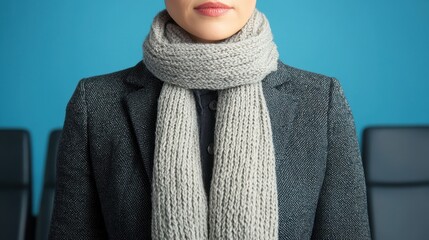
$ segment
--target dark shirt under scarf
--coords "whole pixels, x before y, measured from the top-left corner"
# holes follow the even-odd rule
[[[192,89],[195,97],[197,113],[198,117],[199,133],[200,138],[199,138],[201,153],[201,159],[203,178],[204,185],[207,196],[209,196],[210,182],[212,177],[212,173],[214,156],[214,149],[213,147],[215,122],[216,116],[216,110],[218,94],[217,90],[201,89]]]

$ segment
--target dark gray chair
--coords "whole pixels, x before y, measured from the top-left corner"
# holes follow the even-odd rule
[[[0,239],[17,240],[31,239],[34,234],[32,212],[32,200],[31,181],[32,177],[31,170],[31,153],[30,134],[27,130],[17,129],[0,129]]]
[[[413,127],[369,127],[364,130],[363,139],[363,162],[365,170],[368,193],[369,215],[371,226],[372,238],[378,240],[415,240],[429,239],[429,126],[417,126]]]
[[[45,168],[44,181],[39,212],[37,220],[36,231],[36,240],[47,240],[49,231],[50,224],[53,208],[55,188],[56,178],[56,162],[57,152],[62,130],[57,128],[50,133],[46,160],[45,164]]]

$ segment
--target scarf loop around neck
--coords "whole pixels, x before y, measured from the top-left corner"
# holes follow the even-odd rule
[[[278,204],[274,149],[270,119],[262,89],[262,80],[271,72],[277,70],[278,54],[267,19],[262,13],[255,9],[250,19],[242,29],[232,36],[218,43],[194,43],[188,33],[176,24],[164,9],[154,19],[150,32],[143,44],[144,63],[150,72],[164,82],[158,100],[152,185],[152,239],[256,239],[273,240],[278,238]],[[197,115],[194,95],[191,89],[207,89],[218,90],[218,99],[214,135],[214,161],[209,196],[205,193],[202,175]]]

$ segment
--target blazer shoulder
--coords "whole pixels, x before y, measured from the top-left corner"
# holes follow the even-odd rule
[[[292,66],[279,61],[278,70],[280,77],[284,77],[288,78],[284,82],[281,87],[286,92],[303,100],[306,100],[306,102],[310,103],[315,101],[321,103],[328,103],[332,92],[333,86],[340,85],[339,81],[335,77],[311,71]]]
[[[299,89],[315,90],[319,89],[324,90],[329,90],[330,87],[333,81],[336,81],[335,77],[330,76],[302,69],[280,62],[279,65],[279,70],[286,72],[292,85]]]
[[[87,97],[94,97],[94,98],[98,97],[107,96],[112,97],[116,95],[120,96],[129,91],[129,87],[125,84],[125,80],[135,67],[136,66],[130,67],[99,75],[95,75],[83,78],[80,80],[80,84],[84,87]]]

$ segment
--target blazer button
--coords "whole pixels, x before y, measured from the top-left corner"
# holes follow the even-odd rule
[[[215,154],[214,153],[214,143],[213,142],[209,144],[207,148],[207,152],[211,155]]]
[[[212,100],[209,104],[209,108],[214,111],[217,109],[217,100]]]

